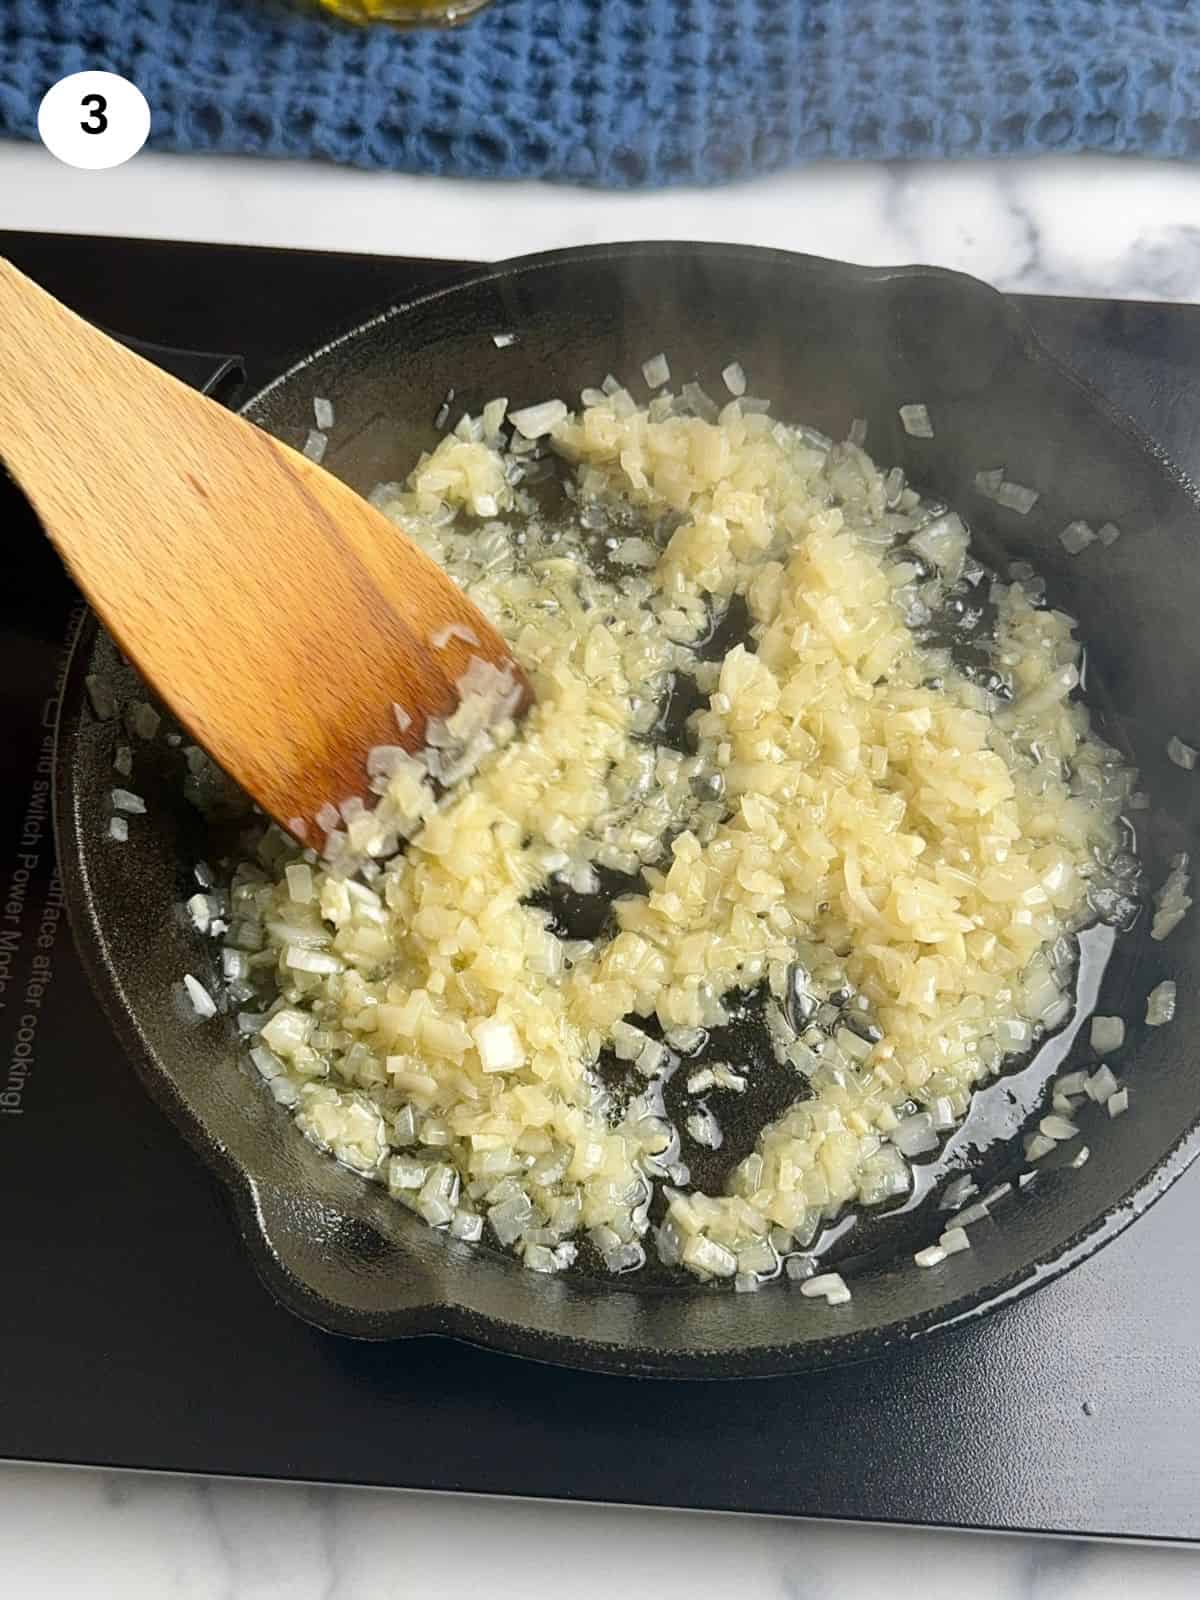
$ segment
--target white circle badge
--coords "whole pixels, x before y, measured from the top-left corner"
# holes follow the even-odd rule
[[[47,91],[38,110],[38,131],[44,145],[59,161],[76,168],[95,170],[115,167],[127,161],[141,149],[150,132],[151,114],[148,102],[136,84],[116,74],[103,71],[83,71],[62,78]]]

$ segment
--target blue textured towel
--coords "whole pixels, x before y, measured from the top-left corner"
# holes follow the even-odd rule
[[[498,0],[456,32],[359,29],[269,0],[0,0],[0,134],[35,138],[38,99],[59,76],[88,67],[114,70],[138,82],[153,108],[152,144],[160,148],[321,157],[368,167],[494,177],[533,176],[620,187],[723,181],[817,157],[964,156],[1090,150],[1181,156],[1200,155],[1200,5],[1190,0]]]

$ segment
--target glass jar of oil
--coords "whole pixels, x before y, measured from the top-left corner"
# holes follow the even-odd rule
[[[360,23],[382,22],[397,25],[452,25],[465,19],[488,4],[490,0],[315,0],[320,8],[345,20]]]

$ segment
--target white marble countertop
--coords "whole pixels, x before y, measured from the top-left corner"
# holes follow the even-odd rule
[[[566,1591],[575,1600],[683,1600],[729,1591],[749,1600],[887,1600],[919,1593],[923,1600],[1131,1600],[1189,1600],[1200,1591],[1200,1552],[784,1522],[772,1520],[112,1474],[0,1465],[0,1591],[27,1600],[120,1596],[120,1600],[372,1600],[423,1594],[546,1597]],[[489,259],[531,250],[606,240],[679,237],[775,245],[875,264],[922,261],[971,271],[1005,288],[1058,293],[1200,300],[1200,168],[1083,158],[986,164],[828,165],[724,190],[619,196],[530,184],[495,185],[351,172],[321,165],[143,154],[124,168],[92,174],[64,168],[35,146],[0,145],[0,227]]]

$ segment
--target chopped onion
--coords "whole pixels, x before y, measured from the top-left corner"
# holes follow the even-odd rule
[[[1089,1077],[1085,1086],[1086,1093],[1093,1102],[1103,1104],[1117,1089],[1117,1079],[1108,1066],[1104,1064]]]
[[[681,1260],[702,1276],[733,1277],[737,1269],[736,1254],[699,1233],[689,1236],[682,1249]]]
[[[191,974],[185,974],[183,980],[184,985],[193,1010],[199,1019],[208,1019],[215,1015],[217,1010],[216,1004],[207,989]]]
[[[208,933],[212,919],[212,904],[207,895],[199,891],[187,901],[187,910],[196,929],[202,934]]]
[[[939,1209],[953,1212],[958,1210],[964,1202],[977,1192],[977,1182],[969,1175],[962,1175],[947,1185],[939,1200]]]
[[[831,1304],[844,1303],[850,1299],[850,1291],[841,1275],[835,1272],[830,1272],[809,1277],[801,1283],[801,1295],[810,1298],[824,1297]]]
[[[919,1249],[914,1255],[914,1263],[923,1269],[939,1265],[947,1259],[947,1251],[939,1243]]]
[[[723,1133],[714,1115],[705,1107],[687,1116],[686,1125],[688,1133],[696,1143],[714,1150],[719,1149],[723,1142]]]
[[[1106,522],[1098,529],[1097,537],[1102,546],[1111,547],[1121,537],[1121,528],[1113,522]]]
[[[642,364],[642,371],[645,382],[650,389],[660,388],[670,382],[670,371],[668,362],[664,353],[659,353]]]
[[[96,674],[88,674],[85,679],[85,687],[94,713],[99,720],[110,720],[115,714],[117,706],[113,688],[107,680]]]
[[[1090,1149],[1087,1145],[1083,1145],[1070,1163],[1071,1167],[1078,1170],[1084,1166],[1090,1157]]]
[[[121,816],[114,816],[110,819],[108,830],[109,836],[118,842],[128,842],[128,822],[126,818]]]
[[[452,1236],[465,1242],[474,1242],[481,1239],[484,1225],[482,1216],[459,1209],[451,1220],[449,1230]]]
[[[997,503],[1022,515],[1027,515],[1039,498],[1039,492],[1021,484],[1006,480],[1000,483],[993,496]]]
[[[1039,1131],[1046,1137],[1056,1142],[1066,1142],[1078,1136],[1079,1130],[1077,1126],[1065,1118],[1055,1114],[1050,1114],[1042,1118],[1039,1124]]]
[[[154,739],[161,724],[161,716],[151,705],[143,701],[135,704],[128,716],[129,729],[143,740],[149,741]]]
[[[950,1227],[942,1234],[938,1242],[939,1247],[947,1256],[964,1251],[971,1248],[971,1240],[963,1227]]]
[[[285,950],[284,957],[285,965],[292,970],[326,976],[341,972],[344,964],[336,957],[331,954],[296,945],[289,945]]]
[[[1085,521],[1077,520],[1068,524],[1059,534],[1059,541],[1068,554],[1075,556],[1097,540],[1097,534]]]
[[[1177,992],[1175,981],[1165,980],[1154,988],[1148,995],[1145,1020],[1149,1026],[1160,1026],[1171,1022],[1175,1016]]]
[[[492,341],[495,347],[499,349],[509,347],[516,343],[518,337],[516,333],[512,332],[500,332],[492,335]]]
[[[1035,1162],[1052,1152],[1056,1147],[1055,1140],[1039,1132],[1031,1136],[1027,1136],[1024,1142],[1025,1153],[1028,1160]]]
[[[964,568],[968,546],[967,530],[959,517],[954,512],[947,512],[928,523],[909,539],[909,548],[938,568],[948,585],[957,583]]]
[[[434,630],[429,636],[431,645],[438,650],[443,650],[452,639],[457,639],[471,646],[478,646],[480,642],[474,630],[466,625],[455,622],[451,622]]]
[[[904,430],[909,436],[928,439],[934,437],[934,431],[927,407],[921,403],[900,405],[898,413]]]
[[[1085,1070],[1074,1070],[1055,1079],[1054,1089],[1059,1093],[1065,1096],[1075,1096],[1085,1093],[1088,1074]]]
[[[722,379],[729,393],[736,398],[745,394],[747,387],[747,378],[743,368],[739,362],[732,362],[722,370]]]
[[[509,413],[509,419],[522,436],[532,440],[548,435],[556,425],[568,417],[568,409],[563,401],[556,399],[544,402]]]
[[[1168,877],[1153,898],[1155,909],[1151,930],[1151,938],[1158,941],[1165,939],[1183,919],[1193,902],[1188,892],[1190,886],[1189,855],[1182,852],[1173,857]]]
[[[719,415],[719,409],[714,401],[698,383],[690,382],[683,384],[680,397],[692,414],[708,422],[716,422]]]
[[[117,788],[112,791],[111,798],[115,810],[133,815],[144,815],[147,809],[145,801],[139,796],[123,788]]]
[[[1170,760],[1182,769],[1190,771],[1195,769],[1200,751],[1186,744],[1176,736],[1172,735],[1167,742],[1166,751]]]
[[[334,406],[328,398],[322,397],[314,397],[313,404],[316,428],[327,433],[334,426]]]
[[[294,863],[287,866],[285,873],[290,898],[294,903],[305,904],[311,903],[314,897],[314,882],[311,867],[303,863]]]
[[[321,464],[326,451],[328,440],[324,433],[316,429],[310,429],[307,434],[302,453],[306,457],[317,464]]]
[[[474,1038],[482,1069],[486,1073],[502,1073],[514,1070],[524,1063],[525,1053],[518,1035],[512,1024],[497,1017],[476,1023],[471,1031]]]
[[[1120,1048],[1125,1039],[1125,1026],[1121,1017],[1094,1015],[1091,1020],[1090,1039],[1092,1048],[1099,1055],[1105,1055]]]
[[[927,1111],[909,1116],[902,1120],[891,1134],[892,1141],[905,1156],[912,1157],[936,1149],[939,1140],[933,1129],[932,1117]]]
[[[1004,480],[1004,467],[980,471],[975,474],[974,482],[977,489],[989,497],[994,499]]]
[[[532,1202],[523,1194],[519,1193],[489,1208],[488,1218],[501,1245],[512,1245],[525,1229],[533,1215]]]
[[[1110,1118],[1121,1115],[1129,1108],[1129,1088],[1124,1086],[1108,1098],[1106,1109]]]

